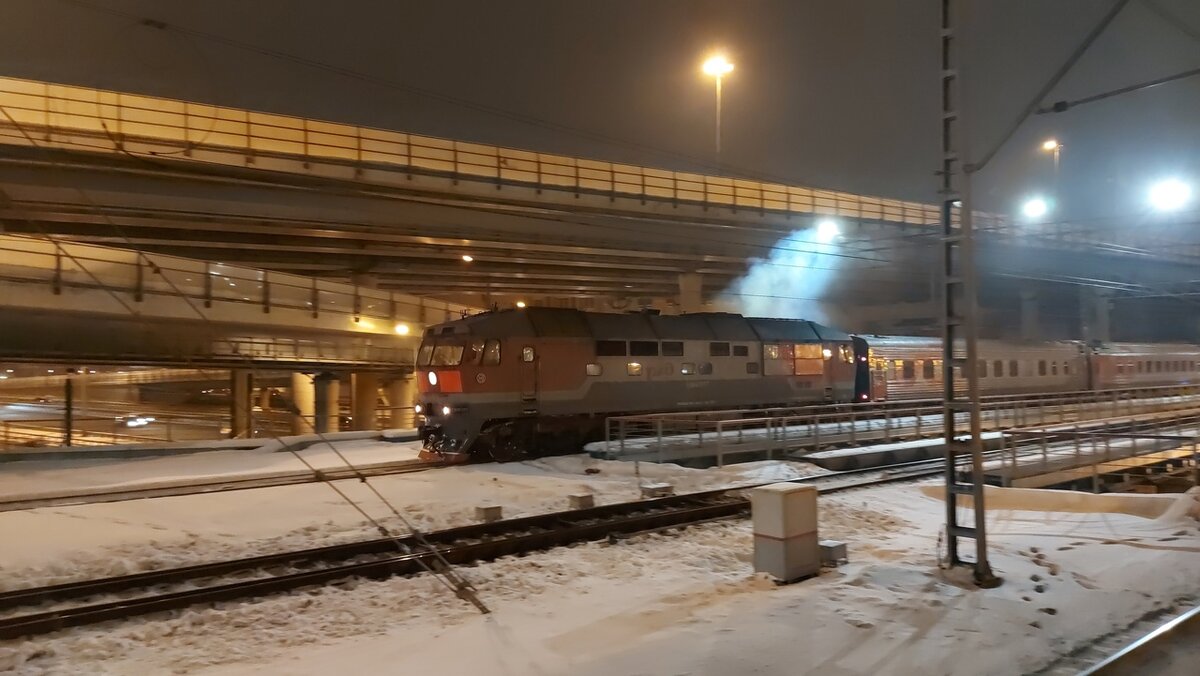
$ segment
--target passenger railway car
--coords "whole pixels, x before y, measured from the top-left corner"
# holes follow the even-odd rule
[[[671,410],[694,410],[851,401],[856,391],[855,344],[866,345],[845,333],[805,320],[747,318],[737,314],[711,313],[665,316],[644,312],[624,314],[594,313],[555,308],[529,308],[485,313],[427,328],[416,360],[422,435],[426,448],[440,454],[479,454],[505,460],[533,448],[539,453],[578,449],[583,442],[601,436],[605,418],[615,414]]]
[[[1140,344],[1117,343],[1090,348],[1091,383],[1094,389],[1107,389],[1195,383],[1200,381],[1200,346],[1184,344]]]

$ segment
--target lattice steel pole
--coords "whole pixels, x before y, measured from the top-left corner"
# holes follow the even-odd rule
[[[943,362],[946,511],[947,562],[951,566],[973,565],[975,581],[981,586],[995,586],[1000,580],[993,573],[987,559],[986,521],[982,460],[981,417],[977,363],[976,277],[970,192],[970,166],[967,161],[966,138],[962,121],[962,102],[960,45],[961,9],[968,0],[941,0],[941,40],[942,160],[940,174],[942,178]],[[958,498],[961,494],[973,497],[974,526],[959,524]],[[974,538],[976,551],[974,563],[961,559],[959,538]],[[957,460],[963,454],[970,454],[970,482],[959,482]],[[957,423],[962,415],[969,420],[969,439],[965,442],[958,441]]]

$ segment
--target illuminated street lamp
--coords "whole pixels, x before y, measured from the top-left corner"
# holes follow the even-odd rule
[[[1063,145],[1056,139],[1052,138],[1044,141],[1041,145],[1042,150],[1053,154],[1055,185],[1057,189],[1060,160],[1060,155]]]
[[[469,263],[474,260],[473,256],[464,254],[460,258],[465,262]]]
[[[828,244],[833,242],[841,232],[836,221],[826,219],[821,221],[817,225],[817,240],[821,243]]]
[[[716,154],[719,162],[721,151],[721,122],[722,100],[722,78],[733,71],[734,66],[723,54],[715,54],[702,63],[702,72],[715,78],[716,112],[716,127],[715,140]]]
[[[1022,206],[1021,212],[1027,219],[1034,220],[1044,217],[1049,212],[1050,208],[1049,203],[1044,199],[1037,196],[1026,201]]]
[[[1180,180],[1172,178],[1161,181],[1153,185],[1150,190],[1149,199],[1153,208],[1160,211],[1175,211],[1183,207],[1192,199],[1192,187]]]

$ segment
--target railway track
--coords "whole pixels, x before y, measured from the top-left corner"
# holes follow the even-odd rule
[[[39,508],[126,501],[149,498],[166,497],[283,486],[332,480],[351,479],[418,472],[445,466],[441,461],[410,461],[373,465],[356,469],[344,468],[326,469],[317,471],[301,470],[236,477],[220,478],[204,481],[189,481],[123,489],[103,489],[52,494],[11,500],[0,500],[0,512]]]
[[[0,596],[0,641],[209,603],[252,599],[350,578],[380,579],[423,572],[436,565],[439,558],[452,565],[478,563],[572,544],[665,529],[744,515],[749,512],[750,502],[741,492],[754,486],[744,486],[472,525],[413,536],[386,538],[122,576],[4,592]],[[940,462],[921,462],[910,466],[844,472],[803,478],[796,481],[816,484],[822,494],[935,475],[941,471]],[[230,575],[253,578],[222,583]],[[120,595],[118,599],[102,599],[105,595]],[[179,589],[158,591],[165,586]]]
[[[1129,676],[1147,674],[1166,676],[1190,676],[1196,673],[1196,664],[1200,657],[1200,607],[1191,607],[1196,598],[1178,600],[1175,610],[1154,611],[1122,629],[1105,635],[1061,657],[1037,672],[1035,676]],[[1179,612],[1180,605],[1190,609]]]

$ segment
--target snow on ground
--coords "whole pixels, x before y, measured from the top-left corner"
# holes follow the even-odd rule
[[[35,586],[298,549],[377,537],[377,531],[327,485],[315,483],[277,487],[119,502],[0,512],[0,542],[21,544],[0,549],[0,589]],[[570,494],[593,493],[600,504],[638,499],[638,473],[644,482],[670,481],[682,492],[791,478],[821,471],[796,462],[758,462],[707,471],[668,465],[595,460],[583,455],[550,458],[520,463],[470,465],[371,478],[368,485],[352,479],[334,484],[398,534],[409,530],[371,490],[377,490],[419,530],[433,530],[473,523],[475,506],[490,504],[501,505],[507,518],[567,509]],[[397,459],[391,454],[404,453],[410,444],[341,441],[337,446],[356,462],[372,457]],[[163,460],[187,460],[203,476],[233,475],[247,464],[243,458],[230,463],[217,452]],[[337,467],[328,449],[315,448],[302,452],[324,466]],[[282,465],[291,454],[275,453]]]
[[[201,675],[371,673],[572,674],[858,674],[1009,674],[1035,671],[1059,655],[1176,600],[1200,593],[1200,496],[1132,496],[1100,502],[1062,494],[1004,489],[992,493],[995,510],[989,513],[994,566],[1006,583],[994,590],[974,590],[935,568],[942,503],[913,486],[894,486],[821,497],[821,535],[850,542],[851,564],[803,583],[779,587],[750,571],[751,536],[747,520],[697,526],[677,535],[642,536],[616,545],[595,543],[463,569],[495,613],[484,618],[429,577],[366,582],[300,592],[259,602],[223,604],[220,610],[192,610],[169,619],[133,621],[0,646],[0,666],[19,673],[196,673]],[[1021,509],[1030,499],[1047,512]],[[1125,512],[1155,514],[1152,520]]]
[[[143,487],[171,482],[193,482],[226,477],[247,477],[284,472],[306,471],[305,465],[290,452],[267,450],[229,450],[199,452],[172,456],[120,459],[37,460],[0,464],[0,499],[13,500],[21,497],[72,491]],[[421,445],[419,441],[395,442],[380,440],[332,440],[337,450],[357,466],[363,467],[416,459]],[[344,463],[327,443],[320,442],[297,453],[315,468],[323,469],[344,467]]]

